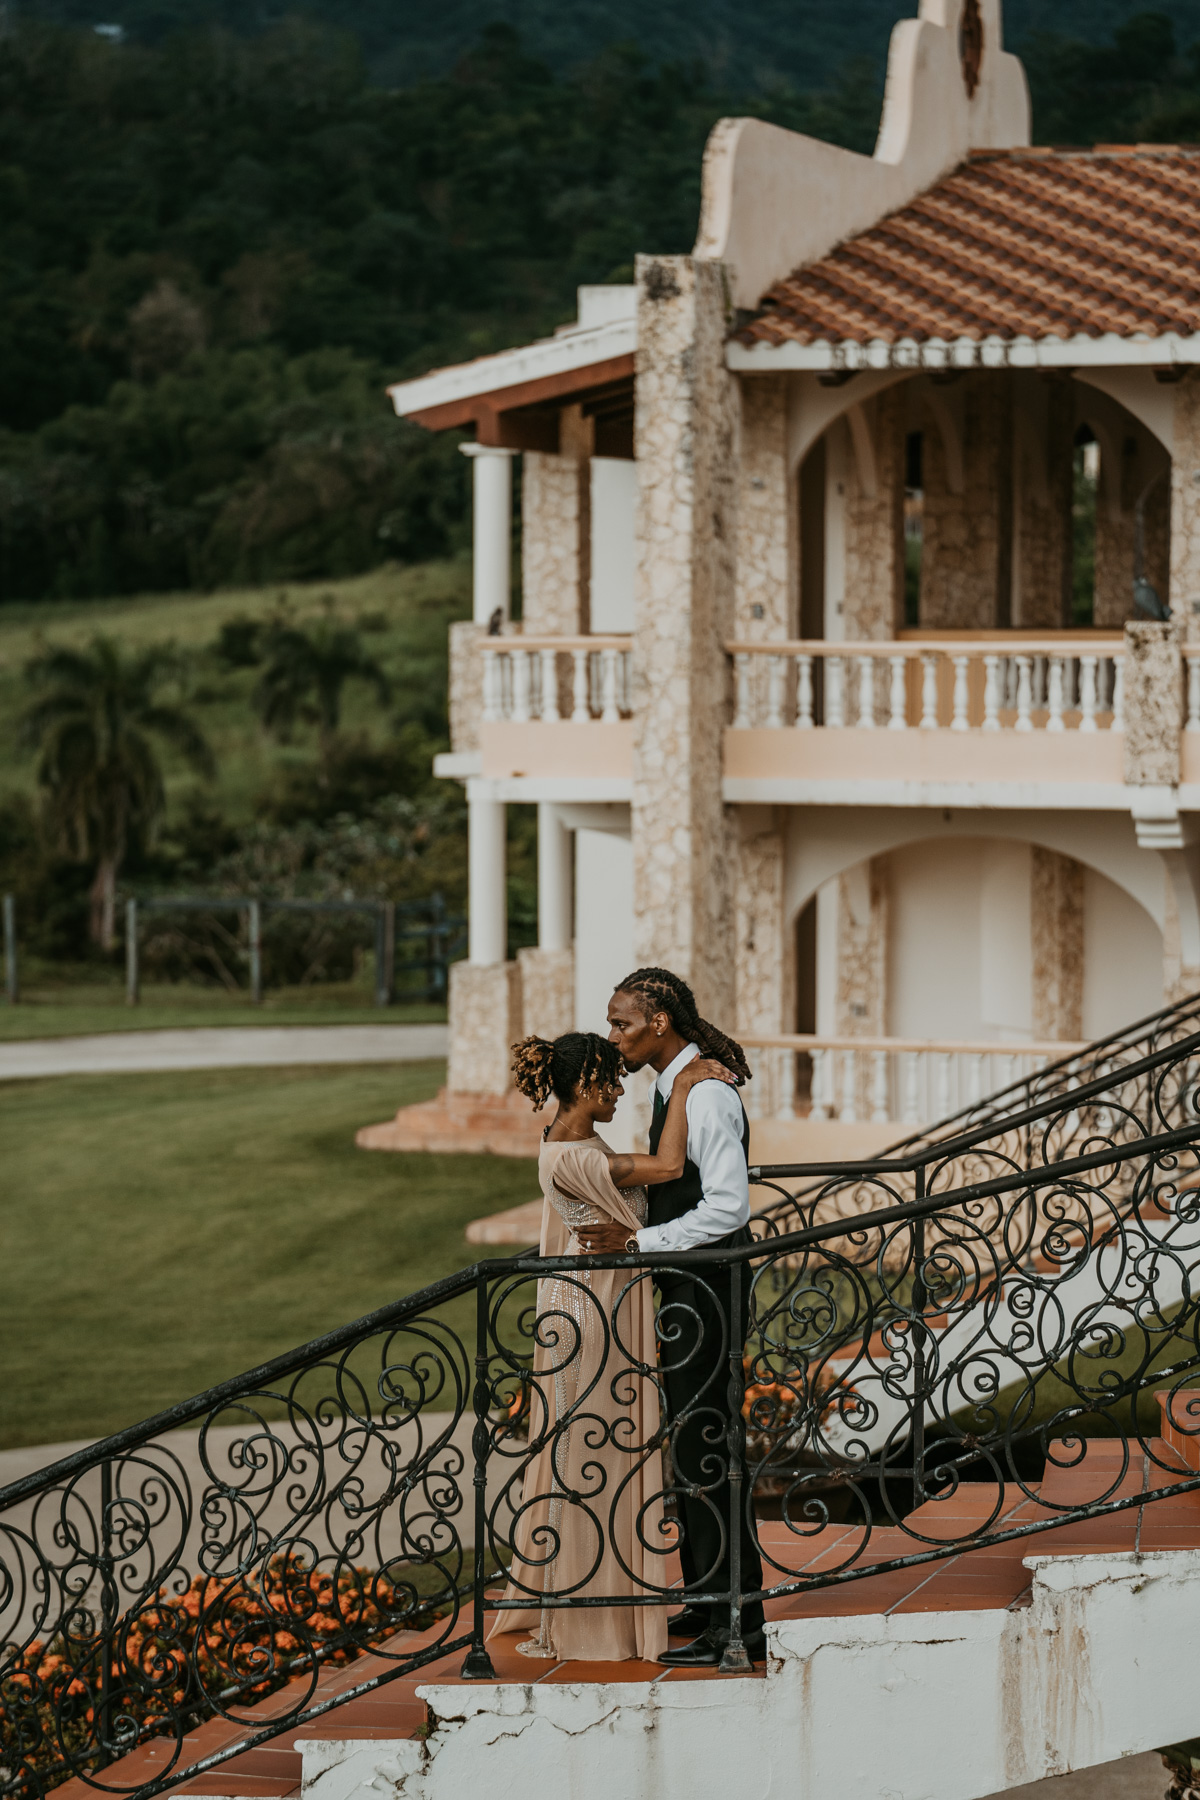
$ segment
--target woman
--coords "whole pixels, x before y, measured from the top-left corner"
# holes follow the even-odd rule
[[[652,1283],[639,1271],[595,1269],[584,1260],[578,1272],[539,1282],[537,1334],[530,1399],[530,1453],[508,1486],[514,1494],[513,1561],[506,1599],[542,1594],[567,1597],[642,1595],[664,1587],[664,1561],[675,1541],[664,1520]],[[696,1059],[677,1076],[656,1156],[615,1154],[595,1132],[596,1124],[610,1122],[623,1091],[617,1047],[594,1033],[568,1033],[552,1042],[532,1037],[513,1047],[516,1085],[540,1110],[552,1094],[559,1106],[543,1135],[538,1174],[544,1197],[540,1254],[555,1257],[582,1255],[575,1231],[590,1223],[616,1223],[632,1235],[646,1222],[647,1186],[679,1179],[686,1159],[686,1094],[698,1081],[737,1079],[720,1063]],[[662,1605],[541,1608],[536,1635],[516,1648],[534,1658],[593,1661],[652,1660],[667,1647],[666,1607]],[[528,1629],[529,1609],[501,1610],[491,1635]]]

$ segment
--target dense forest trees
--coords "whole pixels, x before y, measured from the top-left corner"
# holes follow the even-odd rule
[[[744,109],[860,149],[870,149],[878,114],[878,67],[868,54],[814,94],[776,80],[751,92],[723,88],[710,67],[658,64],[633,46],[609,48],[582,65],[559,70],[528,54],[509,27],[492,25],[450,69],[389,89],[370,79],[357,41],[311,20],[292,19],[249,38],[217,28],[171,30],[177,11],[162,0],[142,37],[119,40],[22,14],[0,42],[0,597],[72,596],[350,573],[389,557],[408,560],[451,552],[464,542],[465,474],[452,444],[397,423],[383,398],[384,381],[521,340],[571,316],[577,283],[628,278],[636,249],[686,250],[694,234],[702,143],[716,117]],[[1200,46],[1181,47],[1168,11],[1127,18],[1106,45],[1036,35],[1024,46],[1043,141],[1174,140],[1200,136]]]

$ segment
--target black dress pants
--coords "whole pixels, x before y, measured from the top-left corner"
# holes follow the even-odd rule
[[[745,1483],[742,1487],[738,1521],[730,1520],[731,1491],[727,1476],[730,1414],[728,1323],[733,1303],[730,1270],[711,1266],[686,1273],[660,1272],[659,1359],[666,1393],[675,1491],[683,1533],[679,1551],[686,1590],[715,1592],[731,1588],[731,1527],[739,1530],[741,1546],[740,1591],[754,1591],[763,1588],[761,1560],[748,1523]],[[743,1637],[762,1632],[763,1607],[757,1600],[742,1608]],[[730,1623],[729,1602],[711,1606],[711,1628],[727,1637]],[[749,1266],[742,1269],[741,1339],[747,1330]],[[749,1241],[744,1229],[721,1241],[721,1248]]]

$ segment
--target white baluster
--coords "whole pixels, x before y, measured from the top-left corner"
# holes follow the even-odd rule
[[[500,655],[498,651],[485,648],[483,654],[483,722],[497,722],[502,716]]]
[[[875,659],[870,656],[860,656],[856,659],[858,663],[858,728],[863,729],[875,729]]]
[[[531,716],[530,701],[530,653],[524,650],[512,650],[509,655],[512,672],[512,699],[510,716],[513,722],[528,722]]]
[[[889,696],[889,716],[888,729],[894,731],[902,731],[907,729],[907,687],[906,670],[907,664],[905,656],[893,656],[888,659],[890,671]]]
[[[1033,710],[1038,711],[1045,709],[1046,657],[1039,655],[1033,657],[1032,679],[1033,699]]]
[[[1123,709],[1125,671],[1124,656],[1115,656],[1113,660],[1114,672],[1110,730],[1115,731],[1124,731]]]
[[[919,1053],[910,1051],[904,1054],[904,1083],[903,1122],[914,1124],[920,1121],[920,1058]]]
[[[830,1053],[822,1049],[815,1048],[810,1052],[812,1065],[810,1118],[815,1121],[823,1121],[829,1119],[828,1072],[828,1060]]]
[[[601,651],[601,678],[602,700],[601,722],[611,723],[620,722],[620,712],[618,702],[618,671],[617,667],[618,651],[612,648]]]
[[[768,698],[766,722],[767,728],[778,729],[783,727],[783,704],[786,669],[785,658],[781,655],[771,655],[768,659]]]
[[[983,731],[988,732],[997,732],[1000,728],[999,715],[1001,695],[1001,676],[1000,667],[1002,659],[995,655],[986,655],[984,659],[985,677]]]
[[[1061,733],[1065,730],[1064,719],[1064,658],[1057,656],[1048,658],[1048,692],[1047,696],[1048,712],[1046,731],[1053,733]]]
[[[1189,656],[1187,660],[1188,675],[1187,690],[1187,723],[1186,728],[1189,732],[1200,731],[1200,656]]]
[[[585,649],[576,648],[572,652],[572,722],[590,722],[588,653]]]
[[[876,1122],[886,1122],[890,1118],[889,1103],[888,1060],[887,1051],[878,1050],[873,1053],[873,1091],[872,1120]]]
[[[933,654],[922,655],[922,712],[920,722],[920,729],[938,729],[938,710],[937,656]]]
[[[1097,729],[1096,718],[1098,695],[1097,689],[1098,657],[1094,655],[1084,655],[1079,658],[1080,733],[1095,733]]]
[[[951,1111],[950,1087],[951,1067],[951,1055],[945,1052],[937,1052],[934,1057],[935,1081],[934,1118],[939,1121],[947,1117]]]
[[[540,653],[541,678],[540,717],[544,722],[557,722],[560,717],[558,701],[557,652],[553,649],[543,648]]]
[[[748,653],[737,653],[734,658],[735,668],[735,690],[736,704],[734,722],[734,729],[749,729],[752,725],[752,681],[751,658]]]
[[[632,651],[627,649],[618,652],[620,703],[622,711],[632,713],[631,685],[632,681]]]
[[[796,712],[795,725],[797,729],[812,729],[814,725],[813,700],[812,657],[807,654],[799,654],[795,657],[797,672]]]
[[[969,657],[960,655],[952,658],[954,673],[953,698],[953,714],[950,730],[961,732],[969,730],[969,716],[968,712],[969,692],[968,679]]]
[[[1027,656],[1018,656],[1014,658],[1017,670],[1017,714],[1015,729],[1019,732],[1029,732],[1033,729],[1031,715],[1032,705],[1031,658]]]
[[[825,663],[825,725],[829,728],[842,728],[845,723],[844,662],[841,657],[828,657]]]
[[[846,1050],[841,1053],[842,1073],[842,1090],[839,1117],[844,1120],[853,1122],[858,1120],[857,1099],[857,1053],[852,1050]]]

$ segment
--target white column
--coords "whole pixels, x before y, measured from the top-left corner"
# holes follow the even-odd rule
[[[476,964],[493,964],[506,962],[507,940],[506,869],[506,808],[504,802],[470,792],[473,783],[468,786],[469,858],[469,961]]]
[[[459,450],[473,461],[473,619],[476,624],[487,625],[498,608],[504,621],[510,616],[511,565],[512,461],[515,451],[476,444],[463,444]]]
[[[572,941],[572,865],[573,849],[570,831],[563,825],[558,807],[548,803],[538,803],[538,939],[540,948],[555,951],[568,950]]]

